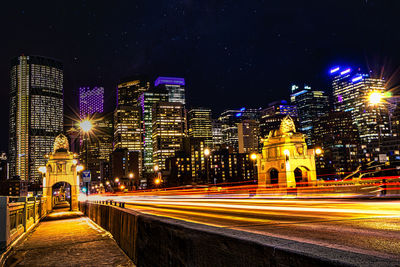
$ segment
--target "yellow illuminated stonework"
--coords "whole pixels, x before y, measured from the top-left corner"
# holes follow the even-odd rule
[[[282,121],[279,129],[270,131],[268,138],[264,140],[262,154],[257,157],[258,175],[258,190],[260,193],[264,189],[271,187],[296,188],[296,183],[303,186],[312,185],[316,183],[316,172],[314,154],[314,150],[308,149],[305,140],[305,135],[296,131],[294,123],[291,117],[287,116]]]
[[[43,182],[43,195],[48,198],[47,204],[47,210],[50,211],[52,210],[53,206],[52,195],[52,186],[59,182],[65,182],[70,184],[71,188],[71,210],[78,210],[79,181],[77,177],[77,167],[75,158],[73,153],[69,151],[69,146],[67,138],[62,134],[56,137],[54,144],[54,149],[53,153],[50,153],[48,157],[49,159],[46,165],[45,182]]]

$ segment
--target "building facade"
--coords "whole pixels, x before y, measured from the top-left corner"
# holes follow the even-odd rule
[[[147,78],[147,77],[139,75],[128,77],[121,80],[117,87],[117,106],[138,106],[138,97],[144,92],[148,91],[150,88],[150,83]]]
[[[212,137],[213,139],[212,130],[212,118],[211,109],[201,108],[195,108],[188,111],[188,136],[196,138],[204,138],[206,147],[212,147]]]
[[[95,113],[102,113],[104,109],[104,88],[102,87],[95,87],[91,89],[89,88],[91,87],[80,87],[79,90],[79,111],[80,117],[81,119],[85,118],[89,115],[91,115]]]
[[[157,87],[165,89],[168,93],[168,102],[179,103],[183,105],[185,105],[186,102],[185,97],[185,79],[183,78],[169,77],[158,77],[155,82],[155,87]]]
[[[63,65],[58,61],[53,59],[37,56],[26,56],[22,55],[12,60],[11,65],[10,114],[9,112],[9,149],[10,177],[19,176],[21,180],[39,181],[41,178],[38,168],[45,165],[46,161],[44,156],[51,151],[55,137],[63,130]]]
[[[144,172],[149,173],[153,173],[154,164],[153,161],[153,144],[152,139],[153,123],[152,119],[153,117],[152,108],[153,110],[153,105],[159,102],[168,102],[168,94],[166,90],[154,89],[147,92],[142,93],[139,97],[139,101],[141,113],[142,123],[141,127],[142,129],[143,156],[143,168]]]
[[[313,145],[315,140],[312,135],[315,122],[318,118],[326,114],[329,110],[329,100],[327,96],[324,91],[318,90],[312,90],[310,86],[306,85],[302,87],[295,85],[291,85],[291,105],[296,106],[298,115],[299,126],[298,130],[303,133],[307,135],[306,141],[308,145]]]
[[[261,112],[260,126],[260,130],[261,138],[265,138],[269,135],[270,131],[279,128],[282,120],[288,115],[292,118],[295,123],[296,127],[298,127],[298,118],[297,109],[295,105],[289,105],[285,99],[280,101],[276,101],[269,104],[267,108],[263,109]]]
[[[334,110],[339,111],[350,112],[352,117],[352,122],[358,130],[360,139],[362,143],[368,145],[370,143],[382,138],[391,136],[387,108],[382,104],[372,105],[369,101],[369,97],[371,93],[376,93],[383,94],[385,91],[385,80],[380,78],[373,78],[368,74],[364,74],[356,71],[350,68],[335,67],[329,71],[332,77],[333,98]]]
[[[259,122],[255,120],[243,120],[242,122],[238,123],[238,143],[239,153],[255,153],[259,152],[259,148],[261,147]]]
[[[165,163],[166,159],[174,156],[176,151],[182,150],[182,143],[185,136],[185,114],[183,105],[179,103],[163,102],[158,102],[153,105],[152,116],[152,133],[153,155],[153,164],[158,166],[160,171],[165,169]]]

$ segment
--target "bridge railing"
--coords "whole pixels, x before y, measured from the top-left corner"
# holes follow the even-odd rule
[[[0,251],[4,249],[23,234],[31,229],[40,219],[46,215],[46,210],[45,206],[46,202],[46,198],[26,197],[18,197],[0,196]]]

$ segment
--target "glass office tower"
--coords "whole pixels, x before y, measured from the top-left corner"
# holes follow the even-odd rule
[[[9,143],[10,177],[18,176],[23,180],[39,181],[41,178],[38,168],[46,163],[44,156],[48,153],[52,151],[54,139],[63,129],[63,65],[59,61],[52,59],[39,56],[28,56],[22,55],[12,60],[10,73],[11,77],[9,125]]]

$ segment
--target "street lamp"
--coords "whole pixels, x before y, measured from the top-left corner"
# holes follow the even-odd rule
[[[84,169],[83,165],[78,165],[77,167],[76,165],[76,170],[78,173],[82,171],[83,169],[84,171]]]
[[[157,185],[159,185],[161,183],[161,179],[157,178],[154,180],[154,184]]]
[[[134,176],[134,174],[133,173],[129,173],[129,177],[131,180]]]
[[[322,154],[322,149],[320,148],[316,148],[315,150],[315,154],[318,155]]]
[[[80,127],[84,134],[85,140],[85,161],[86,169],[88,169],[88,135],[91,130],[92,130],[93,126],[92,122],[88,119],[84,119],[79,123],[79,127]],[[87,182],[87,188],[89,188],[89,182]],[[88,196],[89,191],[88,189],[86,193]]]
[[[254,178],[258,177],[257,176],[257,169],[256,165],[257,155],[256,153],[252,153],[250,156],[250,158],[253,162],[253,168]]]
[[[210,150],[211,149],[205,148],[203,152],[205,157],[206,171],[207,183],[210,183],[209,170],[209,165],[208,158],[210,154]],[[216,183],[216,179],[214,179],[214,186]]]
[[[369,101],[370,104],[373,105],[377,105],[381,103],[383,98],[384,97],[382,93],[377,91],[374,91],[370,93],[368,97]]]

